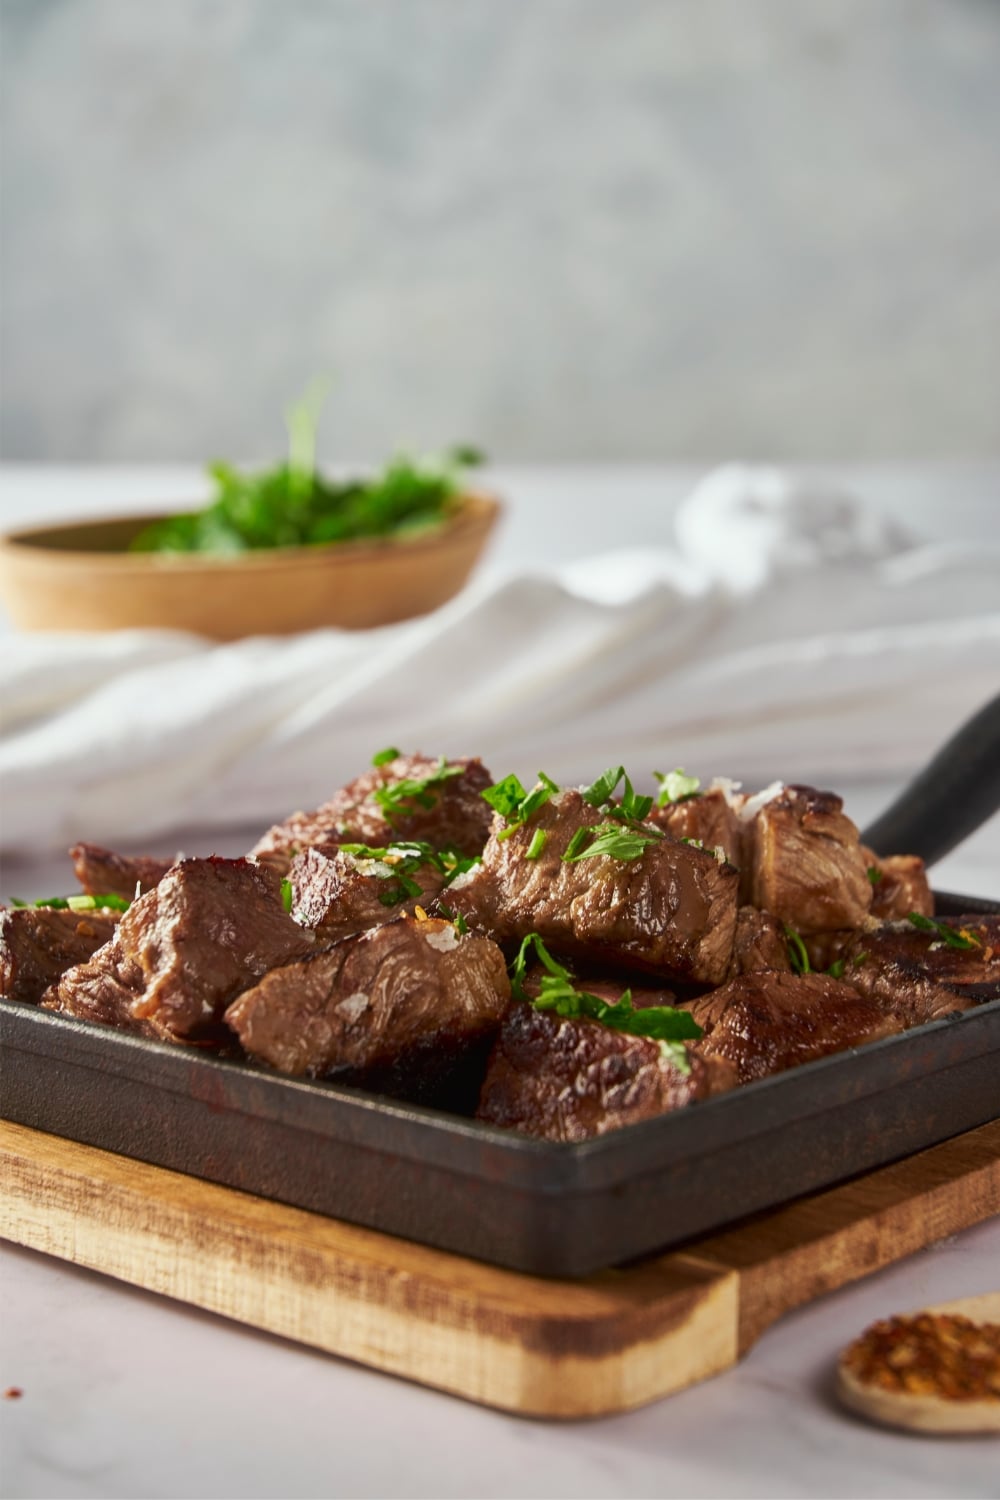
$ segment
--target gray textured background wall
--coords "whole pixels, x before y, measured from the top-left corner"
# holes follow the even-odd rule
[[[315,371],[335,375],[322,446],[327,453],[376,457],[397,443],[432,446],[457,438],[481,441],[497,459],[989,455],[1000,448],[1000,6],[992,0],[150,0],[2,0],[2,448],[7,459],[263,458],[282,445],[281,406]]]

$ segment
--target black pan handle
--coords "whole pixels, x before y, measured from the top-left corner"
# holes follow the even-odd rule
[[[929,865],[942,858],[982,824],[1000,807],[1000,694],[985,705],[955,733],[889,807],[875,822],[862,832],[862,841],[880,855],[917,854]]]

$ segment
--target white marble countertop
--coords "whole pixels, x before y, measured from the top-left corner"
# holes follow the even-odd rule
[[[875,1318],[1000,1286],[1000,1220],[993,1220],[798,1311],[770,1330],[739,1367],[705,1384],[630,1415],[573,1425],[526,1421],[494,1413],[255,1332],[10,1245],[0,1249],[0,1389],[20,1387],[22,1397],[0,1401],[0,1494],[7,1496],[648,1496],[997,1496],[1000,1491],[1000,1445],[987,1439],[916,1439],[872,1428],[838,1410],[831,1394],[832,1365],[841,1346]],[[664,539],[669,512],[694,475],[690,469],[507,471],[504,484],[517,500],[497,549],[500,559],[520,556],[532,536],[575,556],[605,544],[609,497],[631,529],[652,540]],[[6,468],[0,472],[0,526],[153,504],[166,493],[181,500],[199,494],[200,477],[187,471],[55,471]],[[926,535],[988,536],[1000,510],[1000,465],[854,471],[849,478],[893,514],[909,518]],[[1000,893],[1000,820],[995,818],[934,870],[940,887],[982,894]],[[67,883],[52,860],[6,864],[3,885],[30,897]],[[896,787],[872,783],[844,788],[848,811],[862,824],[888,802]],[[573,500],[575,525],[558,524]]]

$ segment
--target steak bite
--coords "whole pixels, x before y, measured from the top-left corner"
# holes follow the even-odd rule
[[[880,920],[903,920],[912,912],[931,917],[934,913],[934,901],[923,859],[914,855],[897,855],[881,859],[870,850],[862,846],[867,863],[867,872],[873,887],[871,915]]]
[[[714,984],[723,981],[729,966],[736,923],[737,871],[708,852],[678,841],[643,823],[630,828],[606,822],[577,790],[558,792],[523,824],[507,826],[498,816],[480,863],[454,881],[448,891],[448,906],[500,941],[522,938],[535,931],[557,953],[682,981]],[[588,839],[600,844],[607,828],[631,840],[629,857],[608,853],[587,854]]]
[[[917,927],[910,921],[870,924],[868,930],[850,935],[840,949],[844,976],[855,987],[907,1017],[909,1026],[919,1024],[982,1002],[1000,998],[1000,917],[974,915],[933,922],[925,918],[927,927]],[[953,934],[950,942],[942,933]]]
[[[686,1063],[677,1064],[678,1048],[661,1046],[658,1041],[612,1029],[595,1020],[562,1017],[524,1002],[514,1002],[505,1018],[489,1062],[475,1118],[548,1140],[575,1141],[603,1134],[631,1123],[653,1118],[730,1087],[735,1083],[735,1070],[727,1061],[703,1055],[699,1043],[685,1045]]]
[[[94,952],[114,936],[120,914],[100,910],[81,912],[60,908],[26,907],[0,911],[0,995],[5,999],[37,1004],[48,987],[69,969],[87,961]]]
[[[503,954],[489,939],[469,933],[460,935],[451,921],[404,916],[270,972],[231,1004],[224,1018],[238,1036],[246,1052],[287,1074],[318,1076],[346,1068],[368,1080],[373,1075],[404,1077],[407,1071],[444,1073],[468,1050],[492,1039],[509,1002],[510,990]]]
[[[348,842],[382,847],[396,840],[423,840],[438,848],[453,848],[466,855],[478,855],[488,837],[491,813],[480,794],[491,784],[492,777],[478,758],[446,760],[417,756],[399,756],[362,774],[314,812],[297,812],[265,833],[250,854],[285,873],[294,854],[302,848]]]
[[[293,857],[288,875],[292,890],[291,914],[298,923],[315,930],[324,942],[333,942],[407,914],[412,915],[416,905],[430,903],[442,889],[446,874],[433,859],[411,851],[389,849],[383,859],[359,856],[330,845],[306,849]]]
[[[70,848],[69,852],[77,879],[85,892],[92,895],[115,894],[129,899],[154,888],[176,861],[152,856],[134,856],[124,855],[87,843],[78,843]]]
[[[743,827],[736,808],[743,799],[735,798],[720,787],[712,786],[702,793],[686,796],[676,801],[654,806],[648,815],[648,820],[680,840],[695,840],[711,851],[721,847],[727,860],[739,869],[742,864]]]
[[[872,885],[867,875],[868,861],[854,823],[842,813],[842,798],[804,786],[779,786],[771,793],[746,800],[740,815],[746,820],[741,898],[787,922],[802,934],[861,926],[868,916],[872,901]]]
[[[740,1085],[789,1068],[902,1031],[905,1024],[870,997],[864,996],[850,985],[827,975],[759,971],[742,975],[716,991],[690,1002],[681,1002],[705,1032],[697,1048],[707,1058],[720,1058],[734,1064]]]
[[[219,1035],[222,1010],[272,966],[303,956],[315,946],[315,935],[299,926],[284,909],[279,874],[243,859],[212,858],[183,860],[172,868],[155,889],[138,898],[123,916],[113,943],[97,951],[89,963],[62,976],[41,1002],[47,1008],[114,1024],[147,1023],[154,1034],[168,1040],[194,1040]]]
[[[44,994],[40,1002],[42,1008],[155,1039],[163,1034],[148,1020],[142,1018],[135,1010],[143,997],[144,977],[140,966],[123,948],[118,934],[95,952],[90,960],[66,971]]]
[[[792,968],[788,948],[788,943],[782,923],[770,913],[745,904],[738,909],[732,957],[728,977],[733,978],[741,974],[762,970],[790,972]]]

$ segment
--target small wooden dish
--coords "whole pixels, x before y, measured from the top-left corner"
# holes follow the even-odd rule
[[[248,551],[237,555],[130,553],[129,541],[156,516],[148,515],[20,530],[0,537],[0,592],[14,624],[24,629],[94,631],[127,628],[163,628],[187,631],[222,640],[258,635],[286,634],[323,627],[362,629],[394,623],[432,611],[454,596],[468,580],[502,508],[493,496],[465,495],[455,515],[434,529],[414,536],[303,547]]]
[[[837,1393],[841,1401],[852,1410],[880,1424],[911,1431],[941,1435],[1000,1433],[1000,1397],[973,1398],[949,1394],[945,1382],[935,1389],[939,1367],[933,1363],[921,1369],[920,1390],[888,1389],[878,1377],[889,1372],[880,1358],[876,1377],[867,1379],[859,1375],[854,1354],[890,1323],[875,1324],[843,1351],[837,1369]],[[980,1326],[1000,1324],[1000,1292],[957,1300],[891,1321],[904,1334],[918,1319],[952,1326],[951,1337],[957,1337],[954,1320],[960,1320],[962,1341],[968,1343]]]

